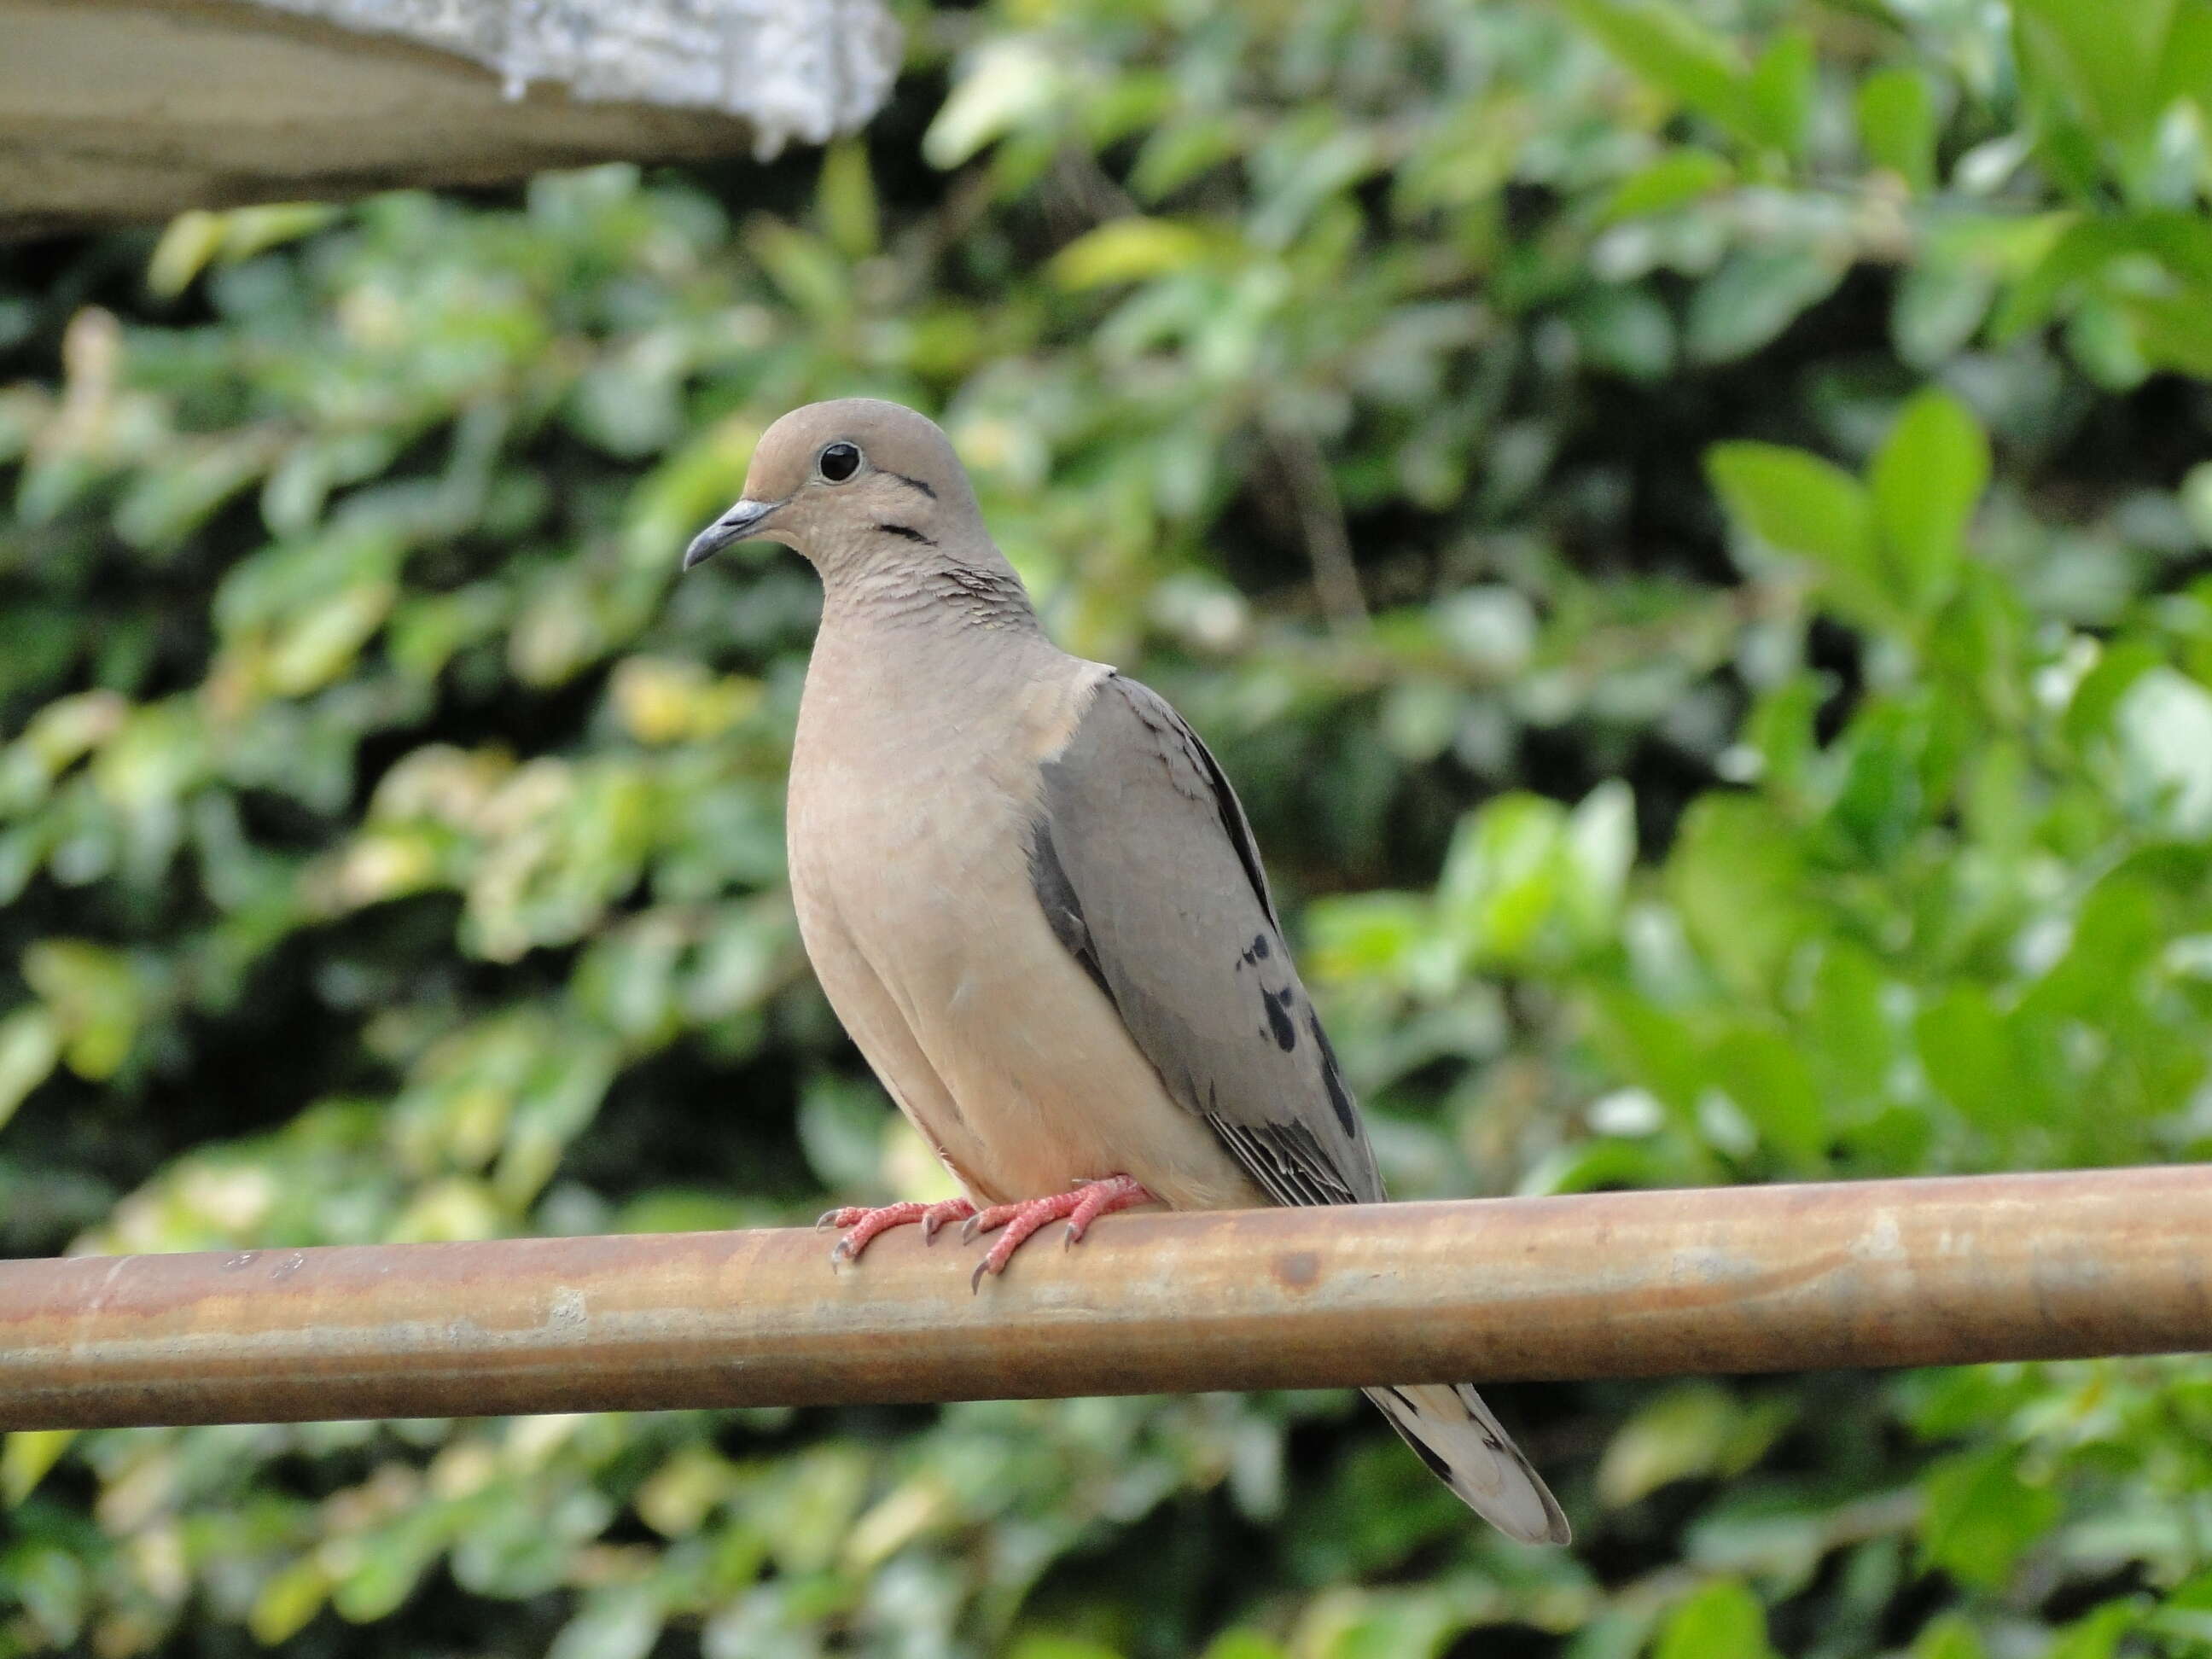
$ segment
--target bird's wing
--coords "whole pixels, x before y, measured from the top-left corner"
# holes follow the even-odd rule
[[[1044,764],[1041,809],[1032,827],[1031,883],[1057,936],[1108,996],[1173,1098],[1203,1119],[1253,1179],[1279,1203],[1297,1205],[1380,1200],[1382,1185],[1357,1109],[1283,940],[1251,832],[1229,783],[1204,745],[1164,700],[1134,680],[1107,674],[1065,747]]]
[[[1169,704],[1139,683],[1109,674],[1061,751],[1045,765],[1041,811],[1032,830],[1031,882],[1059,939],[1105,993],[1175,1100],[1201,1116],[1254,1179],[1279,1202],[1294,1205],[1379,1200],[1383,1192],[1370,1146],[1328,1043],[1285,947],[1249,824],[1220,768]],[[1395,1427],[1462,1500],[1517,1540],[1565,1543],[1570,1528],[1556,1501],[1472,1388],[1462,1384],[1369,1389]]]

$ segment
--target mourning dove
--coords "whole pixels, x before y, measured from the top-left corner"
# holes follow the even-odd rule
[[[854,1258],[887,1226],[965,1219],[964,1235],[1001,1229],[975,1277],[997,1271],[1036,1229],[1064,1218],[1070,1243],[1099,1214],[1146,1203],[1191,1209],[1381,1201],[1384,1188],[1358,1111],[1285,945],[1249,826],[1219,765],[1162,697],[1110,667],[1064,653],[1048,639],[1019,579],[986,531],[967,476],[944,433],[925,416],[891,403],[850,398],[788,413],[763,435],[738,501],[690,545],[686,569],[742,539],[770,539],[798,550],[820,571],[825,596],[793,747],[787,819],[791,889],[805,945],[827,995],[882,1083],[969,1194],[944,1203],[834,1212],[824,1223],[848,1229],[832,1257]],[[1570,1528],[1555,1500],[1470,1386],[1422,1385],[1366,1390],[1400,1432],[1459,1498],[1516,1540],[1565,1543]]]

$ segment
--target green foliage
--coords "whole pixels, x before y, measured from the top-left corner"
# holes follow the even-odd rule
[[[1009,4],[917,20],[915,71],[868,139],[730,178],[595,169],[476,204],[419,197],[184,216],[161,237],[37,250],[0,270],[0,1233],[10,1250],[154,1249],[791,1223],[836,1200],[940,1194],[944,1176],[882,1104],[806,974],[782,888],[781,781],[815,595],[794,562],[763,556],[674,580],[688,535],[728,501],[763,424],[806,398],[866,390],[940,413],[1061,639],[1151,678],[1187,709],[1239,780],[1401,1196],[2202,1158],[2212,1137],[2212,415],[2192,377],[2212,374],[2212,3],[1813,8],[1652,0],[1404,9]],[[1390,1656],[1522,1649],[1574,1655],[2092,1656],[2193,1650],[2212,1638],[2212,1370],[2168,1360],[1509,1394],[1583,1535],[1574,1555],[1526,1553],[1480,1530],[1375,1421],[1338,1395],[977,1404],[930,1413],[755,1413],[10,1436],[0,1455],[0,1651],[550,1651],[565,1659],[670,1655]]]

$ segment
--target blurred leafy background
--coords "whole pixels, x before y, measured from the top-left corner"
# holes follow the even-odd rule
[[[1529,3],[997,0],[910,21],[908,73],[866,139],[757,167],[550,176],[513,192],[186,216],[163,232],[17,247],[0,264],[0,1249],[146,1250],[786,1223],[936,1180],[840,1035],[799,954],[781,884],[781,781],[817,596],[803,566],[763,550],[677,582],[687,535],[728,501],[763,424],[802,400],[867,391],[939,413],[1062,641],[1147,677],[1182,704],[1238,778],[1401,1197],[2191,1159],[2212,1140],[2211,0],[1589,0]],[[490,1654],[1339,1659],[1445,1654],[2072,1659],[2212,1651],[2212,1365],[2178,1360],[1504,1391],[1581,1531],[1572,1553],[1522,1551],[1478,1527],[1345,1395],[9,1436],[0,1466],[0,1654]]]

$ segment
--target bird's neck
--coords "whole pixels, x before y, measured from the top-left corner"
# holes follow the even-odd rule
[[[955,556],[943,551],[926,559],[820,562],[824,584],[823,633],[865,637],[902,635],[920,641],[936,636],[956,638],[980,627],[1002,635],[1042,635],[1036,611],[1017,574],[998,549],[988,542]]]

